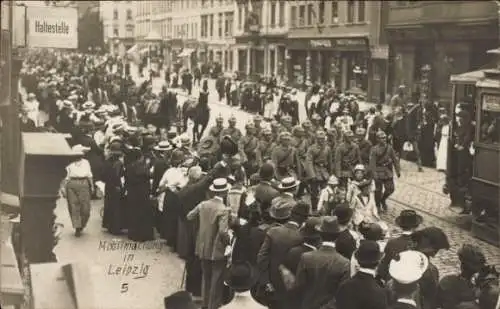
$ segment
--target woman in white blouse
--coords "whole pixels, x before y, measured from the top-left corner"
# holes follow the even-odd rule
[[[71,218],[72,224],[75,231],[75,236],[79,237],[82,231],[85,227],[90,217],[90,207],[92,192],[94,191],[93,184],[93,176],[89,162],[83,158],[84,154],[90,150],[90,148],[79,145],[75,145],[72,149],[77,157],[75,161],[71,163],[66,167],[67,175],[62,186],[62,194],[67,200],[69,213]]]

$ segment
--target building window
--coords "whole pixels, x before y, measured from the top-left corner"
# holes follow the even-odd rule
[[[133,18],[132,11],[131,9],[127,9],[127,14],[126,12],[127,16],[126,14],[127,17],[127,20],[132,20]]]
[[[304,5],[301,5],[299,8],[298,26],[305,26],[306,8]]]
[[[210,15],[209,16],[209,37],[213,37],[214,33],[214,15],[212,14]]]
[[[292,6],[291,8],[290,15],[290,26],[292,27],[296,27],[297,25],[297,8],[296,6]]]
[[[270,24],[271,28],[274,28],[276,25],[276,8],[277,4],[274,2],[271,3],[270,18]]]
[[[365,1],[361,0],[357,2],[358,6],[358,22],[364,22],[366,17],[366,8]]]
[[[129,37],[133,37],[134,26],[132,25],[126,25],[126,36]]]
[[[201,31],[200,35],[202,38],[206,38],[208,35],[208,16],[206,15],[202,15],[201,18]]]
[[[226,13],[225,20],[225,37],[231,37],[233,36],[233,32],[234,14],[233,12],[228,12],[230,13]]]
[[[307,9],[307,25],[312,25],[315,21],[316,14],[314,10],[314,5],[312,4],[308,4]]]
[[[279,26],[282,27],[285,25],[285,1],[280,1],[279,4]]]
[[[219,13],[218,16],[218,37],[221,38],[223,37],[223,26],[224,28],[223,19],[223,13]]]
[[[118,11],[117,9],[114,9],[113,14],[113,18],[114,20],[118,20],[119,16]]]
[[[338,2],[335,0],[331,2],[331,23],[333,24],[337,24],[339,20],[338,17]]]
[[[325,22],[325,1],[321,1],[322,2],[319,2],[318,14],[319,13],[318,19],[318,23],[320,24],[324,24]]]
[[[238,23],[238,30],[241,30],[243,27],[243,22],[244,18],[243,13],[244,15],[244,10],[242,6],[239,6],[238,9],[238,18],[239,16]]]
[[[114,28],[113,31],[113,35],[114,37],[118,37],[119,35],[119,29],[118,28]]]
[[[348,0],[347,3],[347,23],[353,23],[354,21],[355,10],[354,6],[355,4],[353,0]]]
[[[206,6],[208,2],[208,0],[201,0],[201,6],[202,8]]]

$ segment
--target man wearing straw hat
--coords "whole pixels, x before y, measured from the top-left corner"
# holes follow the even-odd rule
[[[210,309],[218,309],[222,304],[224,281],[223,273],[227,264],[227,259],[225,253],[226,246],[230,245],[229,220],[230,209],[224,203],[224,199],[227,195],[230,186],[225,178],[217,178],[213,182],[209,189],[214,197],[199,204],[187,214],[187,220],[199,219],[199,226],[195,249],[195,254],[200,258],[202,265],[202,289],[203,307]]]

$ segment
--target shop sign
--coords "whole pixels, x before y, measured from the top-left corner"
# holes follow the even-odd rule
[[[28,47],[49,48],[58,48],[73,49],[78,47],[78,13],[76,8],[62,7],[27,7],[27,18],[29,23],[28,34]]]
[[[361,38],[349,39],[342,38],[340,39],[311,39],[308,43],[308,47],[314,49],[338,49],[359,48],[365,48],[367,45],[366,40]]]
[[[486,111],[496,112],[500,112],[500,96],[496,95],[483,95],[483,100],[482,109]]]

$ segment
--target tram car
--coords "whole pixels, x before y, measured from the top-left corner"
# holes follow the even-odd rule
[[[465,202],[472,212],[472,232],[476,237],[498,246],[500,245],[500,230],[499,226],[500,218],[500,48],[487,52],[496,55],[498,62],[497,68],[480,70],[451,76],[450,80],[452,85],[452,101],[450,113],[450,132],[448,140],[448,152],[446,190],[450,195],[452,202]]]

